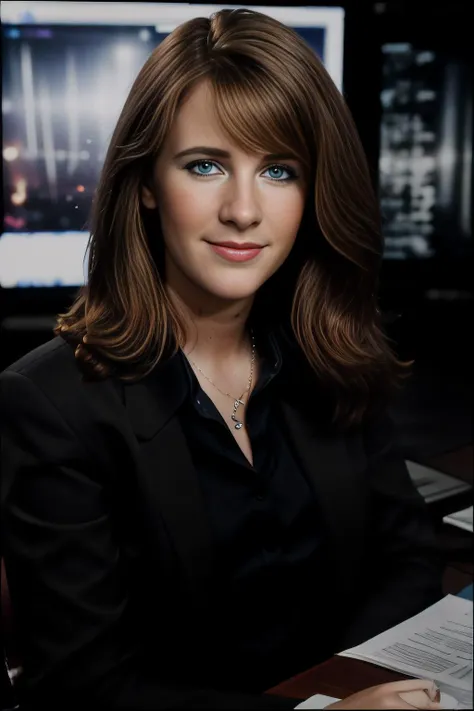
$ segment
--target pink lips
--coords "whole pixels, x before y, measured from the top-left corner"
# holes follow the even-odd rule
[[[212,249],[219,255],[231,262],[243,262],[252,260],[262,251],[263,247],[239,245],[238,247],[232,247],[222,244],[215,244],[209,243]]]

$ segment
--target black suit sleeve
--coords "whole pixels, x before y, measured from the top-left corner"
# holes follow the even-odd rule
[[[374,419],[366,426],[364,435],[366,456],[368,461],[369,490],[368,545],[365,557],[365,563],[360,580],[360,603],[353,618],[353,622],[345,632],[340,651],[355,646],[418,613],[442,597],[442,560],[438,550],[434,531],[425,502],[412,482],[405,462],[398,448],[396,430],[392,419],[387,413],[379,418]]]
[[[273,696],[226,693],[210,689],[199,689],[173,686],[160,676],[160,647],[157,639],[157,662],[149,664],[153,672],[145,672],[140,660],[139,630],[127,622],[127,577],[113,531],[102,474],[85,454],[86,450],[53,403],[31,380],[19,373],[7,371],[0,376],[1,471],[2,545],[14,612],[22,650],[24,670],[18,692],[28,708],[81,709],[97,706],[103,709],[145,711],[170,708],[216,709],[261,708],[294,708],[298,701]]]

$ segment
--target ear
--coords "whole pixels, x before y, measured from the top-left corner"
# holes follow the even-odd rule
[[[142,202],[145,207],[149,209],[156,209],[157,203],[154,195],[151,189],[144,185],[142,185],[141,190],[141,196]]]

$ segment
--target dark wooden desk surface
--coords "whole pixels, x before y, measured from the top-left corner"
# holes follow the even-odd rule
[[[473,445],[472,443],[454,451],[443,453],[429,459],[425,462],[420,462],[439,470],[473,485],[474,459]]]
[[[304,700],[315,694],[319,693],[338,698],[344,698],[360,690],[376,685],[409,678],[401,674],[364,662],[343,657],[335,656],[327,661],[292,678],[267,691],[266,693]]]
[[[314,694],[319,693],[339,698],[343,698],[363,689],[379,684],[411,678],[369,663],[343,657],[335,656],[330,659],[270,689],[266,693],[298,699],[306,699]],[[443,594],[455,594],[473,582],[473,563],[462,554],[457,559],[455,551],[465,541],[470,543],[473,535],[450,526],[443,526],[439,534],[444,543],[452,537],[453,543],[453,555],[445,569],[443,579]],[[472,463],[473,449],[470,445],[457,451],[441,455],[426,463],[446,473],[472,483]]]

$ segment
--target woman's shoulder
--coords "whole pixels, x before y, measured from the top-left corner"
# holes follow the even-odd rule
[[[24,416],[28,410],[31,418],[47,411],[52,406],[57,413],[62,415],[75,413],[75,419],[83,419],[104,408],[115,407],[117,392],[112,395],[110,379],[91,385],[85,381],[75,358],[74,348],[60,337],[55,337],[27,353],[6,368],[0,375],[0,407],[9,417]]]
[[[115,451],[108,446],[108,438],[113,430],[124,432],[126,428],[120,393],[112,379],[96,382],[85,381],[77,365],[73,347],[58,336],[29,352],[7,367],[0,375],[0,436],[11,437],[29,446],[32,451],[42,452],[45,457],[82,457],[86,451],[90,461],[100,461],[105,466]]]
[[[81,386],[81,374],[77,366],[73,348],[61,338],[57,336],[23,355],[0,373],[0,393],[15,388],[21,382],[28,381],[45,393],[53,393],[57,390],[73,389]]]
[[[58,337],[54,338],[28,352],[11,364],[0,373],[0,406],[3,413],[7,413],[7,417],[15,417],[15,413],[26,415],[25,411],[34,410],[35,404],[38,399],[42,402],[46,399],[55,404],[79,386],[81,377],[76,365],[74,352],[64,340]]]
[[[57,372],[57,368],[64,372],[77,370],[75,363],[74,350],[61,338],[57,336],[29,351],[7,367],[0,374],[0,378],[4,377],[4,374],[11,373],[17,373],[33,380],[40,379],[53,370]]]

